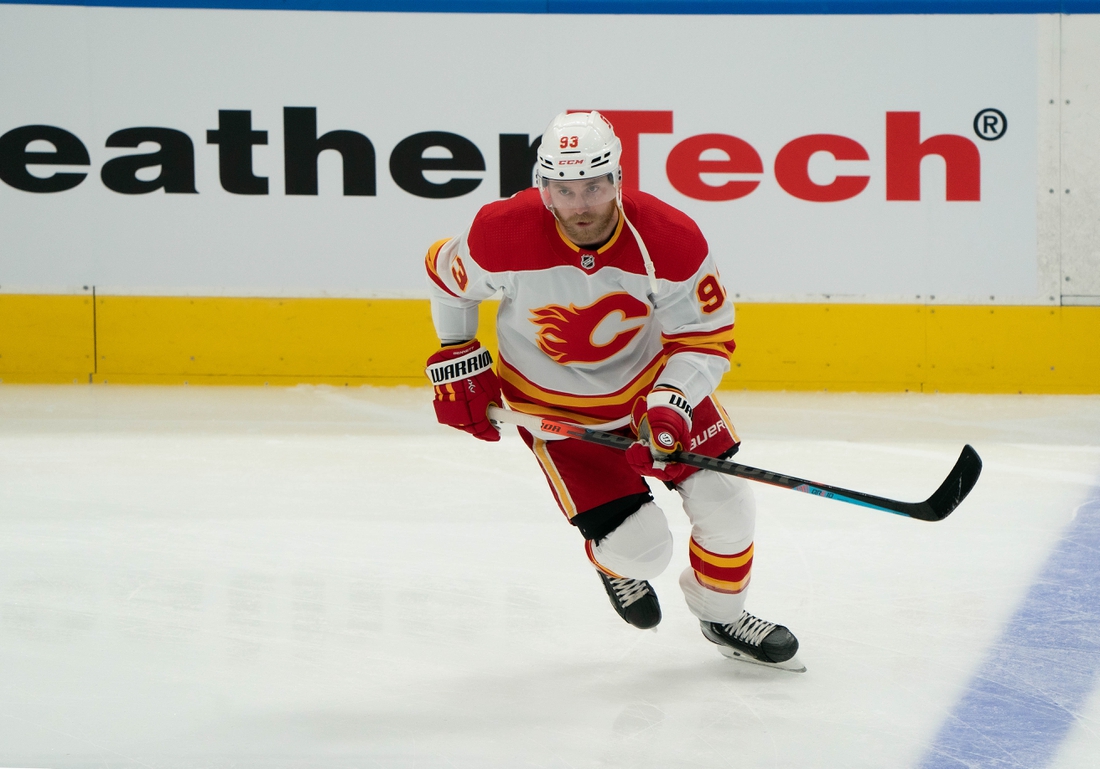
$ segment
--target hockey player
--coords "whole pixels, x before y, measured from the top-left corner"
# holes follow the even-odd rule
[[[520,434],[539,462],[560,510],[585,539],[585,549],[620,617],[637,628],[652,628],[662,619],[659,603],[650,581],[666,568],[674,552],[671,532],[642,475],[658,479],[678,492],[692,527],[687,566],[679,580],[689,609],[700,621],[703,635],[728,656],[744,656],[766,664],[782,664],[793,658],[799,643],[786,627],[759,619],[743,610],[753,562],[755,503],[747,481],[668,461],[680,449],[726,458],[736,452],[740,441],[713,392],[729,366],[735,314],[703,235],[688,216],[646,193],[621,189],[621,144],[608,120],[595,111],[557,115],[544,134],[536,156],[535,187],[481,208],[465,235],[432,244],[426,258],[433,322],[443,346],[427,360],[438,420],[488,441],[500,440],[498,430],[486,415],[487,406],[505,401],[515,411],[567,420],[604,430],[630,430],[639,440],[626,452],[520,429]],[[497,327],[499,355],[495,372],[489,352],[477,341],[477,304],[500,293]]]

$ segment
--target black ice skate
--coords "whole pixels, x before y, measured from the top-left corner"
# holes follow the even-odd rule
[[[649,629],[655,627],[661,620],[662,616],[658,599],[649,581],[625,578],[611,577],[597,570],[615,610],[626,622],[640,629]]]
[[[719,651],[725,656],[794,672],[805,672],[805,667],[793,659],[799,647],[798,641],[786,627],[765,621],[744,611],[735,622],[726,624],[713,622],[701,621],[701,628],[704,636],[719,647]]]

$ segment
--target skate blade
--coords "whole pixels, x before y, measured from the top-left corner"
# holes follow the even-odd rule
[[[806,672],[806,667],[800,662],[796,656],[782,663],[772,663],[759,660],[726,646],[719,645],[717,648],[722,655],[727,658],[760,666],[794,673],[802,673]]]

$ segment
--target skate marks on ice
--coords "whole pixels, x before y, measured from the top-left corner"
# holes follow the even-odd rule
[[[942,727],[920,765],[921,769],[1025,767],[1035,769],[1049,765],[1081,714],[1096,685],[1100,666],[1100,484],[1093,487],[1087,501],[1081,505],[1020,605]]]
[[[636,631],[613,613],[571,528],[563,524],[543,478],[514,430],[492,446],[434,424],[428,390],[175,388],[33,389],[0,386],[0,692],[0,765],[7,767],[208,769],[403,768],[694,769],[739,766],[763,769],[870,769],[917,766],[958,694],[984,658],[989,618],[998,632],[1053,545],[1051,520],[1062,529],[1100,458],[1100,400],[737,394],[737,424],[751,424],[747,449],[765,466],[800,468],[854,485],[871,477],[886,490],[924,489],[923,467],[942,460],[957,439],[978,440],[990,474],[973,500],[939,527],[926,527],[763,487],[757,597],[763,614],[787,621],[804,642],[808,676],[725,660],[703,637],[681,598],[675,568],[654,581],[667,613],[658,633]],[[1093,767],[1095,756],[1062,757],[1076,738],[1095,751],[1079,710],[1055,759],[1059,769]],[[673,492],[657,487],[675,535],[682,566],[690,529]],[[956,586],[966,595],[945,606],[943,597]],[[893,436],[897,418],[907,419],[905,437]]]

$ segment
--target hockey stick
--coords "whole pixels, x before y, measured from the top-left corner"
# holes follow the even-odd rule
[[[983,465],[980,457],[971,445],[965,445],[954,467],[940,486],[926,501],[914,503],[899,501],[772,472],[734,462],[682,451],[673,455],[676,462],[856,505],[926,521],[939,521],[947,517],[966,497],[978,480]],[[589,429],[582,426],[490,406],[487,413],[490,420],[497,423],[510,423],[530,430],[577,439],[625,451],[635,441],[625,435]]]

